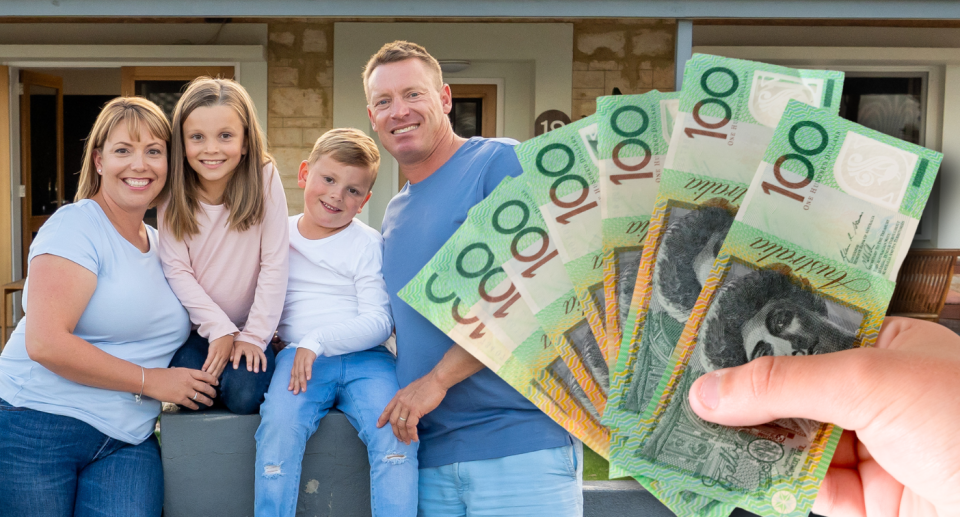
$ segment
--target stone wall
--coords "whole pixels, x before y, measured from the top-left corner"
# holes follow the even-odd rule
[[[302,191],[297,187],[298,166],[308,155],[317,138],[333,126],[333,21],[299,21],[285,20],[268,24],[268,109],[267,118],[269,147],[278,165],[285,189],[289,214],[302,213],[303,205]]]
[[[675,58],[676,24],[674,20],[611,20],[583,21],[574,23],[573,75],[572,108],[571,119],[576,120],[594,113],[596,109],[595,100],[598,96],[611,94],[616,87],[623,95],[644,93],[652,89],[672,92],[675,88]]]

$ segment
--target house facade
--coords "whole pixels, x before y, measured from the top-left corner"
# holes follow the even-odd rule
[[[24,255],[33,233],[56,208],[72,199],[83,141],[100,106],[115,95],[139,93],[171,109],[184,82],[200,74],[235,77],[252,95],[285,186],[290,214],[302,210],[302,195],[296,185],[296,170],[318,136],[333,127],[352,126],[374,135],[367,120],[360,73],[367,59],[384,43],[402,38],[422,44],[440,60],[456,98],[454,122],[462,134],[527,139],[559,125],[594,113],[597,96],[677,89],[684,62],[696,51],[804,68],[831,68],[846,71],[844,116],[945,153],[944,163],[915,243],[917,247],[960,248],[960,20],[960,5],[937,1],[800,2],[603,0],[583,1],[373,1],[365,2],[286,0],[281,2],[60,0],[55,2],[6,1],[0,8],[0,284],[24,277]],[[388,201],[405,182],[394,161],[385,152],[372,200],[361,216],[377,229]]]

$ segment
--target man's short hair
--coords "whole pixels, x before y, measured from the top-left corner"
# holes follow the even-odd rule
[[[340,164],[365,168],[371,171],[370,189],[375,183],[380,162],[380,156],[378,148],[374,140],[358,129],[350,128],[337,128],[326,132],[316,140],[308,160],[308,165],[313,166],[321,157],[328,155]]]
[[[661,244],[666,259],[657,263],[657,278],[663,294],[667,301],[685,311],[692,311],[702,287],[694,269],[695,258],[714,235],[719,235],[712,253],[716,256],[724,239],[732,224],[733,218],[726,209],[715,206],[701,206],[687,214],[671,220]]]
[[[764,308],[769,302],[781,299],[788,299],[796,305],[826,319],[828,313],[826,302],[812,292],[798,285],[787,275],[775,269],[763,269],[751,272],[739,278],[729,279],[719,290],[704,323],[704,327],[699,341],[704,348],[705,355],[716,368],[726,368],[746,364],[748,360],[743,340],[742,330],[745,324]]]
[[[412,42],[399,40],[386,44],[370,58],[365,67],[362,76],[365,95],[368,95],[368,81],[370,76],[378,66],[410,59],[419,59],[428,69],[434,73],[438,90],[443,87],[442,71],[437,60],[427,52],[425,48]]]

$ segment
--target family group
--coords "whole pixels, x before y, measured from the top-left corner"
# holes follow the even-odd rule
[[[582,444],[396,296],[466,219],[467,211],[489,194],[503,178],[522,173],[511,139],[458,138],[448,121],[453,99],[436,60],[420,45],[398,40],[379,49],[362,72],[370,125],[409,181],[390,202],[379,233],[356,218],[370,198],[381,159],[376,142],[358,129],[342,128],[325,132],[299,167],[296,184],[303,190],[303,213],[289,217],[283,183],[269,153],[250,96],[236,81],[201,77],[187,86],[169,121],[157,105],[138,97],[112,99],[101,111],[87,139],[76,201],[59,209],[42,227],[31,244],[22,318],[0,357],[0,516],[160,516],[165,487],[155,426],[162,401],[176,403],[185,411],[222,407],[236,414],[261,414],[256,436],[255,515],[295,516],[304,446],[330,408],[343,410],[368,448],[371,482],[371,509],[374,516],[534,515],[581,516]],[[158,207],[158,229],[142,223],[147,209]]]

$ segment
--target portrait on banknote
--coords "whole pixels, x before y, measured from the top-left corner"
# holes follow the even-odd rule
[[[733,221],[733,210],[724,199],[716,199],[688,209],[678,205],[670,208],[667,228],[659,249],[654,274],[653,292],[647,324],[652,337],[663,334],[667,343],[676,343],[691,311],[709,274],[716,256]],[[663,372],[651,367],[646,359],[634,362],[634,370],[623,405],[624,410],[642,412]],[[652,353],[661,352],[660,362],[666,362],[671,349],[650,347]]]
[[[585,320],[566,333],[578,357],[595,382],[599,385],[605,395],[609,389],[609,369],[599,345],[588,324]]]
[[[846,350],[854,346],[863,315],[856,311],[814,293],[812,287],[789,277],[789,266],[777,265],[761,269],[755,269],[734,261],[723,285],[718,291],[706,316],[699,339],[700,361],[706,371],[738,366],[763,356],[810,355]]]

